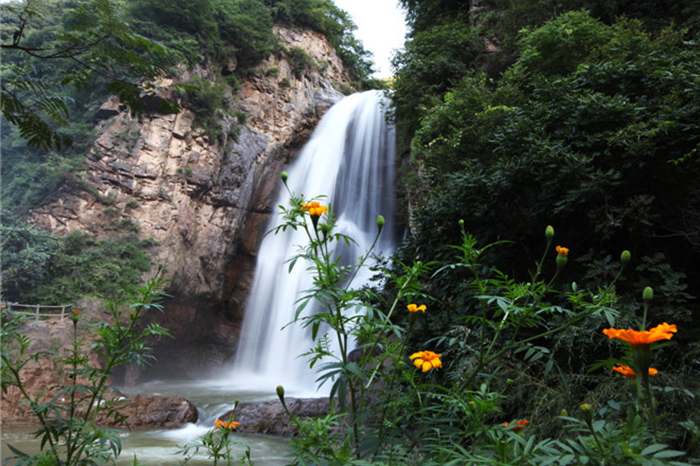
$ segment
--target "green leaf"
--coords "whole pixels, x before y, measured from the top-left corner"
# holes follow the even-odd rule
[[[672,458],[682,456],[686,454],[685,452],[673,450],[664,450],[666,451],[661,451],[653,455],[653,457],[657,459]]]
[[[641,455],[643,456],[647,456],[651,454],[655,453],[666,448],[667,448],[668,445],[664,444],[653,444],[648,446],[641,451]]]

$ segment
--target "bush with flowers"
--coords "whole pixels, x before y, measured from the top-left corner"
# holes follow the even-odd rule
[[[306,354],[313,369],[318,363],[319,383],[331,383],[332,411],[322,419],[302,420],[290,415],[299,427],[299,436],[293,440],[294,464],[549,465],[617,464],[644,465],[697,465],[700,412],[690,409],[678,415],[677,406],[695,406],[698,394],[657,374],[658,385],[651,382],[653,357],[676,334],[677,326],[663,322],[647,330],[652,291],[644,290],[644,311],[637,330],[616,328],[618,323],[635,321],[635,315],[622,315],[614,286],[632,260],[630,252],[625,250],[613,279],[598,290],[584,290],[564,279],[570,248],[553,245],[554,228],[545,228],[543,255],[526,281],[516,280],[488,265],[488,252],[504,242],[481,246],[460,224],[462,244],[448,246],[453,252],[452,262],[395,263],[394,269],[381,268],[383,290],[350,287],[359,267],[368,267],[371,249],[357,263],[344,266],[332,252],[332,242],[353,240],[336,232],[333,208],[291,194],[290,208],[282,208],[285,221],[275,232],[298,228],[307,232],[308,242],[291,261],[307,260],[315,283],[298,302],[297,323],[311,328],[317,345]],[[571,362],[562,359],[563,340],[584,336],[595,343],[593,354],[604,355],[607,341],[624,340],[626,352],[607,347],[608,355],[586,365],[592,373],[571,372]],[[459,290],[451,293],[454,312],[431,316],[431,307],[441,297],[433,293],[442,275],[460,278]],[[304,316],[300,311],[312,302],[318,306],[316,312]],[[624,376],[630,392],[621,392],[617,373]],[[672,414],[663,403],[672,399],[676,411]],[[571,354],[578,364],[586,355]],[[330,351],[334,339],[341,352]],[[284,406],[284,387],[277,387]],[[379,218],[377,236],[384,222]],[[599,393],[592,379],[604,390]],[[362,313],[347,312],[362,307]]]

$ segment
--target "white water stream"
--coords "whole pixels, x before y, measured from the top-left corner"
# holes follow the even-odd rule
[[[288,185],[291,191],[308,199],[318,196],[329,196],[319,201],[324,205],[330,204],[337,219],[337,231],[353,238],[358,244],[335,252],[342,255],[344,263],[352,263],[369,248],[377,232],[376,219],[379,214],[385,216],[386,224],[376,249],[377,253],[391,253],[394,247],[393,240],[394,159],[395,143],[393,128],[386,123],[384,99],[381,91],[370,91],[346,97],[332,107],[321,120],[310,140],[288,171]],[[237,384],[244,380],[247,387],[273,391],[280,384],[293,396],[318,396],[315,373],[309,369],[308,362],[300,356],[314,345],[309,331],[297,323],[290,325],[297,307],[295,303],[312,284],[312,278],[306,269],[308,265],[299,261],[290,272],[287,262],[308,239],[302,231],[287,230],[278,234],[268,234],[262,242],[257,261],[253,287],[248,302],[234,369],[229,378]],[[289,196],[284,188],[279,195],[276,205],[288,206]],[[361,285],[369,276],[358,276],[353,285]],[[269,229],[281,224],[280,216],[276,215]]]

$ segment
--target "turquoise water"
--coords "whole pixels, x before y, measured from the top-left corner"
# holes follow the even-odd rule
[[[200,420],[195,424],[189,424],[180,429],[170,430],[143,430],[121,431],[122,451],[117,464],[121,466],[131,465],[135,456],[141,464],[149,466],[170,466],[180,464],[184,457],[177,453],[181,447],[196,440],[213,427],[214,419],[233,408],[235,401],[246,402],[261,402],[275,398],[274,393],[243,391],[222,382],[208,381],[170,381],[166,382],[158,381],[122,390],[127,394],[132,395],[137,393],[176,396],[182,396],[193,402],[198,408]],[[237,444],[234,448],[233,458],[240,458],[245,454],[246,446],[251,449],[251,458],[256,466],[282,466],[289,463],[289,440],[285,438],[256,434],[235,433]],[[2,458],[10,457],[12,453],[7,447],[7,443],[29,454],[39,453],[39,442],[31,433],[36,429],[28,428],[9,428],[3,426],[1,438]],[[200,453],[186,463],[192,466],[202,466],[211,464],[204,453]]]

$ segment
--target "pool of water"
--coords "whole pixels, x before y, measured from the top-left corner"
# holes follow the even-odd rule
[[[121,389],[126,395],[145,394],[172,396],[183,396],[191,401],[197,406],[199,413],[199,421],[195,424],[188,424],[179,429],[169,430],[140,430],[124,431],[120,433],[122,440],[122,452],[117,464],[121,466],[131,465],[135,456],[141,464],[149,466],[168,466],[180,464],[184,457],[177,451],[187,444],[196,441],[212,427],[214,420],[232,408],[237,400],[241,402],[262,402],[277,398],[273,391],[253,390],[243,390],[226,383],[215,381],[156,381],[149,383]],[[234,448],[233,459],[242,457],[245,453],[246,447],[250,448],[252,460],[256,466],[282,466],[289,463],[289,440],[285,438],[256,434],[235,433],[237,444]],[[8,444],[26,453],[35,454],[39,452],[39,442],[31,433],[36,429],[28,428],[9,428],[3,426],[1,438],[2,458],[10,457],[13,453],[7,448]],[[212,464],[201,451],[186,464],[193,466],[202,466]]]

